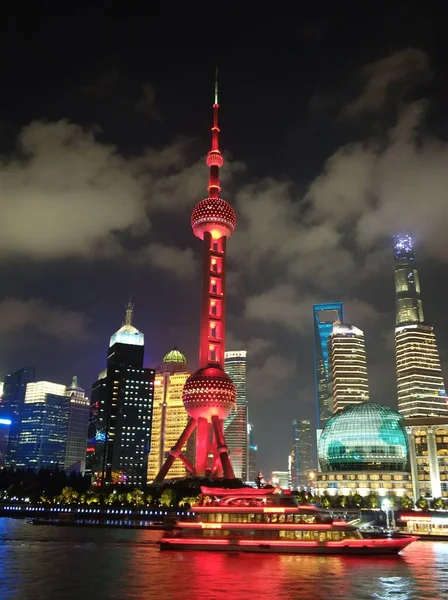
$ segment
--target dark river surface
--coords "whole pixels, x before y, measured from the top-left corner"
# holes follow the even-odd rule
[[[256,600],[260,599],[287,600],[342,600],[385,599],[448,600],[448,542],[415,542],[398,557],[380,558],[333,557],[213,553],[197,552],[161,552],[156,542],[161,532],[134,530],[33,526],[22,520],[0,519],[0,600],[196,600]]]

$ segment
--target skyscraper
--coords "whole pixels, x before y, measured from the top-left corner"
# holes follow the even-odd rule
[[[26,388],[25,401],[21,410],[21,416],[20,433],[17,448],[15,466],[22,468],[30,468],[37,470],[43,467],[57,466],[64,469],[65,462],[69,415],[69,399],[66,395],[66,385],[45,381],[29,382]]]
[[[364,334],[360,329],[352,325],[335,322],[333,326],[333,330],[328,342],[329,346],[329,360],[331,379],[331,389],[333,400],[333,413],[337,412],[348,406],[369,400],[369,392]]]
[[[321,428],[332,414],[333,410],[333,405],[330,386],[330,375],[328,351],[328,341],[333,329],[333,323],[337,321],[343,322],[344,318],[343,305],[342,301],[333,303],[315,304],[313,308],[314,336],[315,386],[316,387],[317,429]]]
[[[5,459],[5,464],[13,467],[16,463],[16,456],[20,432],[20,422],[21,410],[24,404],[27,384],[35,380],[35,371],[34,367],[24,367],[13,373],[9,374],[5,377],[3,395],[1,407],[1,416],[11,421],[8,439],[8,444]]]
[[[87,451],[88,470],[97,484],[106,485],[113,483],[120,483],[140,486],[146,484],[147,472],[147,461],[150,448],[152,413],[155,370],[143,368],[144,350],[144,335],[132,325],[133,306],[128,304],[124,323],[120,329],[111,337],[107,359],[107,368],[100,373],[98,381],[93,384],[89,430],[89,439]]]
[[[247,351],[242,350],[240,351],[231,351],[225,352],[224,370],[231,377],[236,388],[237,393],[235,406],[224,422],[224,431],[231,458],[235,476],[246,481],[248,477],[248,409],[246,391],[247,357]]]
[[[435,416],[448,416],[447,397],[434,330],[432,325],[424,321],[418,273],[416,265],[413,239],[408,235],[396,235],[394,239],[394,254],[396,301],[396,327],[395,331],[398,409],[406,417]]]
[[[293,429],[293,446],[289,461],[290,478],[292,489],[299,489],[308,485],[310,471],[313,469],[312,444],[311,420],[298,420],[294,419],[292,423]]]
[[[249,423],[248,426],[248,481],[253,482],[255,481],[258,475],[257,460],[257,455],[258,447],[255,441],[254,429],[253,425]]]
[[[188,415],[184,407],[182,397],[183,387],[190,374],[187,367],[186,357],[175,348],[164,356],[162,363],[157,369],[155,378],[151,441],[151,449],[148,459],[148,481],[153,481],[160,470],[171,449],[175,444],[188,422]],[[188,472],[184,464],[180,461],[175,461],[167,474],[169,478],[181,478],[186,476]],[[186,452],[186,443],[181,451]]]
[[[395,279],[396,301],[396,326],[410,323],[422,323],[424,320],[420,286],[418,273],[416,265],[413,239],[408,235],[394,235],[394,263]]]
[[[209,171],[208,197],[197,203],[192,213],[191,222],[194,235],[201,239],[203,244],[202,301],[200,338],[199,369],[188,378],[183,391],[183,402],[189,417],[188,423],[157,476],[155,481],[162,481],[170,469],[174,461],[178,458],[186,465],[191,474],[201,477],[207,476],[233,478],[234,474],[223,430],[224,420],[232,410],[236,399],[236,389],[231,379],[224,371],[226,279],[227,238],[231,237],[236,225],[236,217],[233,207],[220,197],[221,186],[219,176],[224,160],[219,148],[218,105],[218,85],[216,79],[213,109],[212,146],[206,160]],[[196,435],[196,448],[194,465],[182,451],[194,431]]]
[[[66,388],[65,395],[69,398],[68,411],[68,425],[65,460],[65,468],[79,472],[84,472],[85,468],[87,433],[89,419],[90,403],[83,388],[79,387],[77,377],[74,375],[71,385]]]

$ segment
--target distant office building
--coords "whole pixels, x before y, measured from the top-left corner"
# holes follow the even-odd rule
[[[431,324],[424,322],[421,294],[418,273],[416,266],[413,239],[408,235],[394,236],[394,255],[396,302],[396,327],[395,332],[398,405],[399,411],[407,418],[431,416],[448,416],[447,397],[434,330]]]
[[[254,427],[252,424],[248,423],[248,481],[250,482],[254,482],[258,476],[257,457],[258,446],[255,442]]]
[[[337,321],[344,322],[343,302],[336,302],[334,303],[314,304],[313,309],[314,335],[314,351],[315,373],[317,419],[316,425],[319,430],[331,416],[333,412],[333,403],[331,394],[330,379],[329,357],[328,352],[328,342],[333,330],[333,323]]]
[[[300,489],[309,487],[309,474],[313,469],[312,446],[312,441],[311,420],[293,420],[293,444],[292,451],[288,460],[290,475],[290,483],[293,489]]]
[[[66,385],[46,381],[30,382],[26,388],[25,401],[21,410],[21,420],[19,440],[17,448],[15,467],[24,468],[30,468],[37,470],[43,467],[57,466],[64,469],[68,427],[69,412],[68,408],[69,400],[65,394],[66,390]]]
[[[333,326],[333,330],[328,342],[329,346],[329,358],[331,378],[331,391],[333,399],[333,413],[337,412],[348,406],[369,400],[369,392],[364,334],[360,329],[352,325],[335,322]]]
[[[248,439],[247,435],[248,427],[248,410],[246,390],[247,360],[247,352],[242,350],[240,351],[229,351],[225,352],[224,370],[232,379],[236,387],[237,393],[236,403],[234,408],[224,422],[224,431],[227,444],[229,449],[235,476],[245,481],[248,474]]]
[[[74,376],[71,385],[66,388],[65,394],[69,399],[68,409],[69,413],[65,461],[65,468],[69,470],[74,470],[77,472],[85,472],[85,466],[87,439],[87,432],[89,420],[90,406],[89,399],[86,397],[84,389],[78,386],[78,381],[76,376]]]
[[[151,428],[155,370],[143,368],[144,352],[144,335],[132,325],[133,306],[128,303],[124,324],[110,339],[106,370],[100,373],[98,381],[94,383],[92,388],[91,409],[87,455],[87,471],[92,474],[94,482],[100,485],[107,485],[117,483],[140,486],[146,484],[148,456],[150,450]]]
[[[151,449],[148,459],[148,482],[153,481],[162,467],[171,449],[176,443],[188,422],[188,415],[184,407],[182,396],[183,387],[190,374],[185,356],[175,348],[164,356],[162,363],[156,371],[154,386],[154,396],[151,437]],[[180,461],[175,461],[168,472],[167,479],[187,477],[188,473],[184,464]],[[186,444],[182,451],[186,452]]]
[[[10,427],[12,422],[11,419],[0,416],[0,471],[5,465],[7,452]]]
[[[279,487],[283,489],[289,489],[289,471],[273,471],[271,475],[270,484],[276,487]]]
[[[35,380],[35,371],[34,367],[24,367],[10,374],[5,377],[2,401],[0,408],[0,417],[11,420],[11,424],[8,439],[8,447],[6,452],[5,463],[8,467],[16,465],[16,456],[20,432],[20,418],[21,410],[24,404],[27,384]]]

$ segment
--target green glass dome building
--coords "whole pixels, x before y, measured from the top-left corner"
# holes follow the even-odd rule
[[[355,471],[409,472],[408,442],[402,415],[388,407],[370,402],[363,402],[354,406],[348,407],[336,414],[327,421],[318,443],[318,456],[321,469],[323,473],[334,472]]]
[[[163,363],[178,363],[185,364],[187,361],[185,355],[182,353],[175,347],[175,348],[166,354],[163,359]]]

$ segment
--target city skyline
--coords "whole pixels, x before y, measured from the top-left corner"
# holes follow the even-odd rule
[[[421,8],[432,25],[423,32],[412,6],[399,18],[393,8],[381,8],[368,24],[337,7],[324,17],[306,14],[295,28],[286,52],[279,34],[290,24],[280,18],[272,38],[272,24],[257,22],[246,37],[222,35],[213,56],[201,46],[190,48],[192,37],[166,19],[131,21],[125,41],[129,56],[115,45],[124,33],[112,21],[97,28],[95,11],[58,19],[58,53],[45,25],[25,16],[36,35],[32,44],[6,32],[0,43],[11,60],[3,64],[1,203],[6,234],[1,242],[0,367],[3,375],[32,364],[38,379],[65,382],[75,373],[87,391],[103,366],[104,342],[111,335],[129,297],[133,299],[139,329],[146,335],[147,367],[155,367],[168,348],[177,345],[186,354],[192,371],[196,370],[200,242],[192,237],[187,217],[202,194],[206,169],[202,159],[208,148],[208,112],[216,63],[220,68],[223,133],[225,196],[237,213],[238,225],[229,248],[227,350],[248,350],[247,388],[261,468],[266,471],[286,469],[291,419],[315,419],[312,304],[338,300],[344,303],[346,320],[365,331],[371,400],[395,407],[393,234],[405,231],[415,237],[425,313],[435,329],[445,376],[447,371],[448,317],[444,307],[447,252],[444,237],[447,221],[444,190],[446,139],[444,51],[434,32],[440,25],[434,15]],[[340,44],[344,19],[351,24],[344,44]],[[266,39],[272,40],[272,53],[263,48]],[[173,41],[169,52],[164,52],[167,36]],[[270,449],[272,437],[280,442]]]

